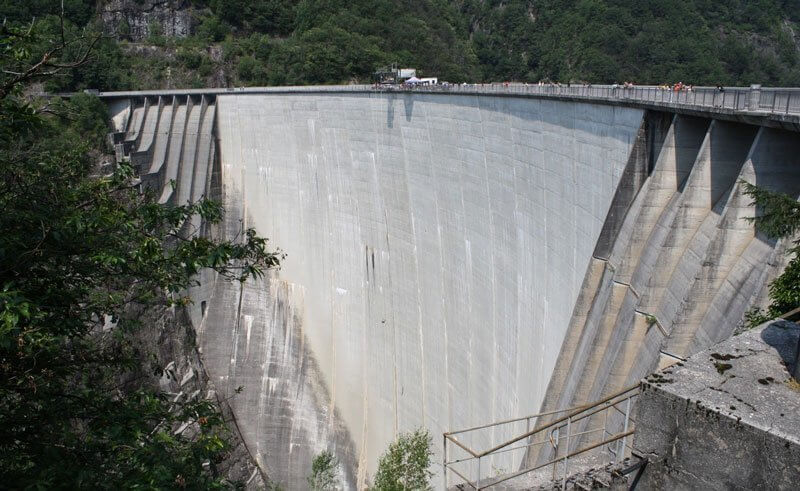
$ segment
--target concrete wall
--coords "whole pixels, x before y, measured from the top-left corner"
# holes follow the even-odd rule
[[[641,489],[774,490],[796,490],[800,473],[800,416],[797,411],[800,400],[800,392],[789,384],[789,369],[795,367],[800,326],[784,321],[772,322],[695,354],[686,361],[649,377],[643,384],[640,396],[634,449],[649,461],[640,482]]]
[[[593,257],[542,410],[550,410],[588,403],[628,386],[670,360],[685,358],[731,336],[749,308],[762,302],[766,286],[782,267],[784,245],[759,234],[746,218],[758,214],[739,182],[743,180],[794,196],[800,195],[800,139],[792,132],[675,115],[652,172],[629,209],[606,259]],[[528,456],[528,464],[549,459],[548,452],[535,452]]]
[[[269,475],[292,486],[308,473],[311,456],[330,443],[316,437],[346,428],[353,450],[337,449],[355,468],[355,484],[361,487],[374,470],[381,451],[402,431],[424,426],[435,436],[446,430],[534,412],[539,408],[595,244],[642,123],[642,110],[532,99],[401,94],[282,95],[220,95],[216,102],[221,171],[229,219],[239,216],[290,254],[267,292],[222,295],[209,301],[209,312],[239,308],[240,318],[229,315],[215,326],[206,319],[202,337],[207,367],[234,387],[239,385],[268,399],[293,382],[298,389],[247,409],[248,419],[270,420],[272,404],[285,405],[284,414],[303,414],[301,418],[285,417],[281,433],[255,428],[244,436],[260,447]],[[510,428],[466,443],[484,449],[520,429]],[[283,346],[280,376],[265,369],[276,356],[259,350],[275,351],[277,341]],[[303,389],[300,371],[312,363],[315,388]],[[283,467],[281,454],[288,451],[297,467]],[[510,470],[520,455],[495,465]],[[248,344],[251,353],[243,358],[240,349]],[[309,434],[306,443],[291,435]],[[274,331],[290,333],[288,341]]]

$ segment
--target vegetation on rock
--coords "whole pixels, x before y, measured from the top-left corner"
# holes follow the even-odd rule
[[[227,440],[223,421],[212,400],[174,398],[144,385],[131,376],[150,364],[136,336],[148,311],[181,307],[191,301],[183,292],[196,283],[197,273],[207,267],[232,280],[244,281],[278,265],[279,255],[266,249],[267,241],[249,230],[234,242],[181,234],[184,224],[197,214],[211,224],[222,220],[220,204],[206,200],[170,208],[160,205],[150,191],[140,189],[129,165],[98,165],[104,158],[107,114],[101,101],[84,94],[67,99],[31,100],[23,95],[33,83],[49,83],[59,77],[83,77],[88,73],[82,65],[100,41],[49,19],[23,28],[8,22],[0,28],[0,58],[4,70],[0,78],[0,223],[0,388],[0,476],[6,488],[124,489],[215,488],[232,485],[216,475],[215,466],[225,455]]]
[[[91,88],[107,90],[145,88],[369,82],[376,67],[391,63],[418,68],[424,74],[452,82],[551,81],[603,83],[630,81],[640,84],[684,83],[699,85],[747,85],[754,83],[776,86],[800,85],[800,2],[781,0],[686,1],[648,0],[307,0],[190,0],[174,3],[174,8],[190,8],[195,18],[193,34],[185,38],[167,38],[158,25],[151,26],[148,37],[134,42],[126,41],[126,25],[103,26],[94,8],[103,9],[108,2],[66,0],[65,12],[73,28],[117,33],[118,40],[103,39],[91,64],[76,78],[67,78],[52,84],[61,90]],[[12,22],[25,22],[57,13],[57,2],[33,1],[20,8],[15,1],[0,0],[0,14]],[[135,17],[137,2],[122,2]]]

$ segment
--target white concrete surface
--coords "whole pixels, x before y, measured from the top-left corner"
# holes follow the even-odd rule
[[[399,432],[423,426],[435,436],[443,431],[538,411],[603,222],[643,117],[639,109],[532,99],[421,94],[250,94],[218,96],[216,104],[222,178],[230,218],[239,216],[289,253],[279,277],[289,289],[302,293],[303,306],[285,305],[298,310],[298,332],[308,341],[307,354],[318,367],[325,391],[316,391],[317,399],[285,400],[299,413],[337,410],[355,448],[357,487],[373,474],[380,454]],[[227,362],[207,362],[213,378],[215,367],[231,366],[249,388],[283,383],[224,347],[211,356],[204,340],[205,358],[223,357]],[[252,338],[255,330],[282,330],[274,309],[254,310],[232,336]],[[266,461],[270,477],[290,471],[269,464],[275,452],[285,451],[279,442],[267,442]],[[483,449],[512,435],[510,429],[469,445]],[[285,422],[289,435],[315,415]],[[256,432],[244,438],[253,446],[265,434]],[[236,295],[208,309],[229,308]],[[228,368],[216,382],[232,384]],[[496,465],[511,469],[515,463],[497,461]],[[269,355],[260,355],[260,364],[269,364]],[[231,339],[234,348],[245,340]]]

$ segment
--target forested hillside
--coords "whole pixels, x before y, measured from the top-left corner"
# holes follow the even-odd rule
[[[418,68],[426,75],[454,82],[528,81],[586,81],[595,83],[631,81],[641,84],[674,83],[745,85],[752,83],[786,86],[800,85],[800,2],[793,0],[688,0],[681,2],[664,0],[100,0],[66,0],[65,11],[74,28],[105,32],[108,38],[101,41],[93,66],[78,77],[63,78],[51,87],[62,90],[90,87],[105,89],[368,82],[375,67],[391,63]],[[59,12],[58,0],[1,0],[0,14],[17,23]]]

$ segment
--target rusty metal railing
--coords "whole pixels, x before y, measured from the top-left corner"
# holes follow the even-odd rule
[[[621,461],[630,447],[626,438],[633,434],[632,401],[638,395],[640,385],[637,383],[597,401],[574,407],[530,415],[444,433],[443,438],[443,463],[445,488],[449,487],[449,473],[453,474],[462,480],[461,484],[476,490],[482,490],[546,467],[553,465],[553,480],[557,478],[559,466],[561,471],[562,490],[566,488],[566,481],[569,474],[569,460],[577,456],[604,446],[611,456],[610,461]],[[493,477],[484,474],[482,466],[491,457],[510,452],[523,450],[526,454],[531,448],[548,446],[553,457],[546,461],[514,472]],[[525,421],[527,428],[525,432],[482,451],[476,450],[459,440],[458,436]],[[608,429],[608,416],[613,410],[623,417],[621,431],[614,433]],[[603,426],[576,431],[576,423],[583,422],[584,427],[604,413]],[[565,415],[530,429],[530,424],[545,416],[552,416],[565,413]],[[473,464],[477,464],[475,472],[468,470]],[[573,447],[583,443],[583,447],[577,449]],[[461,452],[461,456],[454,456],[454,452]],[[618,405],[625,405],[621,410]],[[522,445],[514,445],[522,441]]]

